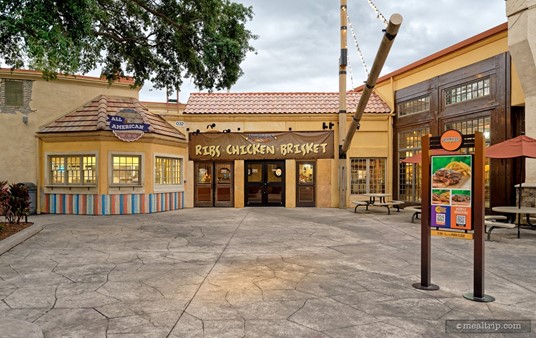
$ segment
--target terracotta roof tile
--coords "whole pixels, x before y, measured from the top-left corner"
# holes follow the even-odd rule
[[[337,113],[339,110],[339,94],[335,92],[299,92],[277,93],[191,93],[184,114],[322,114]],[[375,94],[372,93],[364,113],[378,114],[391,113],[388,105]],[[351,92],[347,92],[347,110],[349,113],[354,112],[357,106],[361,93]]]
[[[185,135],[183,134],[168,123],[160,116],[151,112],[141,104],[137,99],[129,97],[108,96],[102,95],[93,99],[82,106],[72,111],[39,129],[39,133],[72,132],[83,132],[103,130],[111,130],[107,121],[107,115],[114,115],[120,110],[126,108],[134,109],[140,113],[145,123],[150,123],[149,132],[182,139],[186,139]]]

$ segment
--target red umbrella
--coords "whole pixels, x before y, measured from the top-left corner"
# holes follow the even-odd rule
[[[536,158],[536,139],[534,139],[524,135],[523,135],[498,143],[487,148],[485,152],[486,157],[493,158],[508,158],[523,157]]]
[[[414,155],[404,159],[400,161],[403,163],[414,163],[418,164],[422,162],[422,153],[418,153]],[[459,154],[459,152],[455,152],[449,151],[442,149],[433,149],[428,153],[431,155],[444,155]]]
[[[534,139],[524,135],[521,135],[516,137],[496,144],[489,147],[485,150],[485,156],[491,158],[509,158],[522,157],[523,161],[521,165],[523,167],[525,157],[536,158],[536,139]],[[521,207],[521,190],[522,186],[520,181],[518,207]]]

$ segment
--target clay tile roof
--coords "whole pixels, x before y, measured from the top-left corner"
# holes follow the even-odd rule
[[[109,96],[101,95],[93,99],[82,106],[72,111],[39,129],[39,133],[70,132],[83,132],[105,130],[111,131],[107,117],[109,115],[115,115],[119,110],[127,108],[133,109],[140,113],[145,123],[150,124],[149,132],[181,139],[186,139],[185,135],[183,134],[168,123],[160,116],[151,112],[141,104],[137,99],[130,97]]]
[[[278,93],[191,93],[184,114],[321,114],[338,113],[339,109],[339,94],[335,92],[290,92],[286,93],[282,92]],[[372,94],[364,113],[377,114],[391,113],[388,106],[377,94]],[[354,112],[357,106],[361,93],[351,92],[347,92],[347,110],[349,113]]]

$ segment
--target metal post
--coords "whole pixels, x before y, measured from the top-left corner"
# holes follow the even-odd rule
[[[484,202],[485,196],[485,187],[484,168],[485,164],[484,157],[484,150],[485,140],[482,132],[476,131],[475,136],[474,170],[472,174],[474,179],[473,196],[473,202],[474,246],[474,292],[463,294],[464,298],[475,301],[482,302],[493,302],[495,298],[485,294],[485,270],[484,225],[484,220],[485,206]]]
[[[413,287],[420,289],[429,291],[438,290],[440,287],[431,283],[431,239],[430,218],[431,188],[430,157],[430,141],[431,135],[426,135],[422,137],[422,164],[421,203],[421,283],[413,283]]]

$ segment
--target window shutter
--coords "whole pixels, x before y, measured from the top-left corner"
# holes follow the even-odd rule
[[[23,106],[23,81],[9,81],[8,79],[5,83],[5,104],[8,106]]]

